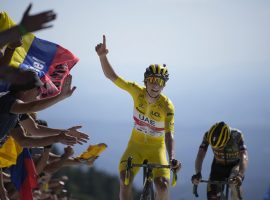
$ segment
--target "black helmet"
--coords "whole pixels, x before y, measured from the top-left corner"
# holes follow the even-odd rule
[[[207,140],[212,147],[215,148],[220,148],[224,146],[229,141],[231,133],[230,130],[229,126],[225,123],[223,122],[219,122],[215,124],[214,124],[209,130],[207,134]]]
[[[146,69],[145,73],[144,74],[144,79],[147,79],[149,77],[157,77],[163,79],[166,83],[169,79],[168,69],[167,69],[165,64],[161,65],[162,64],[153,64],[151,65],[147,68]]]

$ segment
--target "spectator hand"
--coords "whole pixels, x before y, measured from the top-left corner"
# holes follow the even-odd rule
[[[48,22],[55,20],[56,16],[56,14],[51,10],[42,12],[35,15],[29,15],[30,10],[32,6],[32,4],[29,4],[29,5],[25,12],[24,13],[22,20],[20,24],[25,30],[24,29],[25,35],[27,32],[31,32],[35,31],[52,27],[52,25],[47,25]]]
[[[79,158],[74,158],[75,161],[80,163],[83,164],[84,164],[90,167],[93,165],[95,161],[99,156],[95,156],[97,157],[93,157],[90,159],[84,159],[80,158],[78,159]]]
[[[63,157],[67,159],[73,155],[74,153],[74,151],[72,147],[68,146],[64,148],[64,154],[60,157]]]
[[[75,137],[71,136],[70,137],[67,133],[68,131],[64,132],[62,132],[62,133],[58,135],[59,139],[59,142],[66,145],[71,145],[71,146],[77,143],[77,139]]]
[[[80,144],[87,143],[88,139],[89,141],[89,136],[86,134],[77,130],[78,129],[79,129],[83,126],[76,126],[72,127],[68,129],[70,131],[67,134],[69,135],[77,138],[77,142]]]
[[[96,52],[97,52],[98,56],[106,56],[104,55],[108,54],[108,49],[106,47],[106,37],[107,36],[103,35],[103,43],[98,44],[95,48]]]
[[[201,172],[198,172],[198,173],[192,176],[191,180],[193,184],[198,185],[200,181],[202,178]]]
[[[72,76],[70,75],[68,75],[65,79],[63,83],[62,89],[59,95],[61,95],[61,97],[65,98],[70,97],[73,93],[75,91],[76,87],[71,87],[72,81]]]

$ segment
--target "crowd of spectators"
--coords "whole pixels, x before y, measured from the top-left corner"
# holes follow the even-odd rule
[[[9,87],[8,91],[0,95],[0,149],[5,147],[12,141],[21,148],[26,148],[30,151],[31,158],[35,167],[35,176],[38,184],[32,190],[33,199],[52,200],[58,200],[71,199],[67,194],[65,187],[68,177],[64,176],[60,178],[52,178],[54,173],[64,166],[81,165],[82,161],[73,157],[74,152],[73,147],[76,144],[83,144],[88,142],[89,136],[85,133],[78,131],[82,126],[75,126],[66,129],[60,128],[50,128],[46,121],[38,118],[36,113],[64,100],[72,95],[76,88],[72,86],[72,76],[68,75],[65,79],[61,90],[58,95],[46,98],[39,98],[43,83],[35,72],[30,70],[21,70],[8,65],[16,48],[22,45],[22,38],[25,34],[51,27],[52,25],[48,24],[56,18],[56,14],[51,10],[32,15],[29,14],[32,6],[31,3],[26,10],[20,23],[4,31],[0,32],[0,81],[9,83]],[[5,200],[20,199],[20,193],[13,183],[10,171],[8,167],[1,167],[0,172],[0,200]],[[66,145],[62,155],[52,154],[52,144],[61,143]],[[90,166],[94,163],[92,161],[82,163]],[[0,159],[3,159],[1,153]]]

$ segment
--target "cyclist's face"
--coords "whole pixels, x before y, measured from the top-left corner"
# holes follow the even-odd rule
[[[159,95],[165,86],[165,84],[164,80],[161,79],[156,77],[150,77],[146,79],[146,88],[148,92],[148,93],[151,97],[155,97]]]

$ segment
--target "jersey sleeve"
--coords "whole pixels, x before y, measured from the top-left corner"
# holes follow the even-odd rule
[[[134,82],[127,81],[122,78],[123,77],[118,77],[114,82],[115,85],[131,94],[133,96],[137,93],[139,88],[140,88],[140,86]]]
[[[244,145],[244,140],[243,135],[241,132],[239,135],[238,141],[237,144],[238,142],[239,151],[242,152],[247,150],[247,148],[245,144]]]
[[[165,123],[165,133],[171,132],[169,133],[174,133],[174,107],[173,103],[169,100],[168,101],[166,114]]]
[[[199,148],[203,150],[207,151],[209,144],[207,140],[207,136],[208,132],[206,132],[203,137],[203,140]]]

